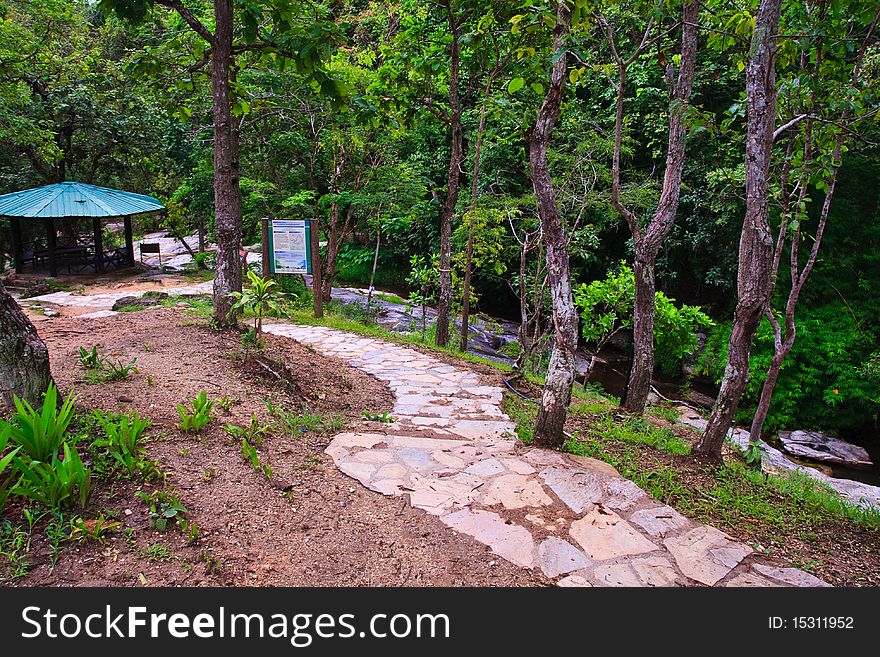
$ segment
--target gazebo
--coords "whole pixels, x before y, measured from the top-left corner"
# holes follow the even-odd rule
[[[34,268],[42,261],[47,261],[50,276],[57,277],[59,265],[79,266],[81,270],[86,267],[93,267],[96,273],[103,273],[109,268],[134,267],[132,216],[165,210],[165,206],[153,197],[76,182],[64,182],[7,194],[0,196],[0,217],[10,218],[14,261],[16,273],[23,273],[25,261],[32,261]],[[56,220],[92,218],[92,240],[85,244],[76,243],[67,245],[59,244]],[[45,225],[46,247],[25,252],[22,234],[22,220],[42,221]],[[104,251],[102,221],[122,218],[124,223],[125,248]]]

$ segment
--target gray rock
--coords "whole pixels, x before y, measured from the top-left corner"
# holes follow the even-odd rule
[[[480,510],[472,511],[468,507],[441,517],[443,523],[456,530],[469,535],[490,547],[493,552],[519,566],[531,569],[534,564],[535,545],[531,533],[523,527],[514,523],[508,524],[496,513]]]
[[[735,542],[726,534],[712,527],[700,526],[683,535],[665,539],[664,545],[674,557],[679,568],[687,576],[701,583],[712,586],[724,577],[746,557],[752,550],[745,545]]]
[[[602,489],[600,481],[595,473],[572,468],[560,467],[552,467],[541,471],[540,475],[548,487],[570,508],[576,513],[582,513],[602,498]]]
[[[546,576],[552,577],[573,572],[591,565],[590,561],[583,552],[566,541],[556,537],[549,537],[541,543],[538,550],[539,565]]]
[[[798,430],[796,431],[783,431],[779,433],[779,437],[785,451],[795,456],[827,463],[838,464],[857,469],[873,469],[873,464],[866,450],[861,447],[818,431],[810,431]]]
[[[569,532],[590,558],[597,560],[615,559],[619,557],[647,553],[659,548],[616,514],[596,506],[589,514],[572,523]]]
[[[117,311],[124,307],[133,306],[138,306],[145,307],[159,305],[159,300],[153,298],[149,298],[133,296],[126,296],[118,299],[112,305],[111,310]]]
[[[775,581],[798,587],[830,587],[831,585],[816,577],[799,569],[791,568],[781,568],[769,566],[761,564],[753,564],[752,569]]]
[[[686,518],[670,507],[666,506],[640,510],[632,514],[630,521],[640,527],[652,536],[662,538],[675,531],[687,527],[690,523]]]

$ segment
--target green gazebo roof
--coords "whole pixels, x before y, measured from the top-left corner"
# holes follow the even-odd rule
[[[153,197],[76,182],[65,182],[6,194],[0,196],[0,216],[42,219],[80,217],[113,218],[163,210],[165,206]]]

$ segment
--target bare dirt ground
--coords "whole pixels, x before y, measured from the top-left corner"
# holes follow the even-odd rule
[[[513,586],[546,584],[545,580],[490,553],[487,547],[450,530],[433,517],[409,507],[405,499],[383,497],[337,471],[323,451],[332,434],[360,424],[362,410],[381,412],[392,408],[392,397],[385,384],[337,360],[323,357],[292,341],[270,336],[266,355],[283,360],[287,383],[280,382],[252,359],[244,359],[239,333],[211,331],[206,321],[178,309],[152,308],[103,319],[56,318],[38,323],[39,333],[48,345],[56,379],[63,392],[75,391],[80,409],[98,408],[121,412],[134,408],[154,422],[147,454],[157,462],[200,530],[198,538],[190,545],[176,526],[162,533],[148,527],[149,509],[135,494],[139,488],[149,493],[159,484],[124,480],[98,481],[85,516],[111,515],[123,523],[106,544],[68,544],[54,570],[50,567],[49,547],[42,531],[34,532],[27,575],[12,582],[16,585],[103,586],[175,585],[446,586]],[[92,347],[126,362],[136,356],[139,373],[124,381],[88,383],[78,359],[79,346]],[[223,430],[225,423],[247,426],[254,415],[261,424],[276,424],[260,451],[261,461],[272,464],[272,481],[252,468],[239,451],[240,443]],[[179,431],[176,405],[190,399],[201,390],[224,402],[212,422],[196,437]],[[318,418],[325,430],[284,430],[270,414],[265,400],[284,408],[291,417],[304,413]],[[18,516],[21,508],[9,503],[3,517]]]

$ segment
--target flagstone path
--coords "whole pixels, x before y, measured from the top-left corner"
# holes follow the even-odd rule
[[[658,503],[604,462],[524,445],[516,440],[513,424],[500,408],[502,388],[484,384],[478,375],[405,347],[322,327],[271,324],[264,327],[267,332],[299,341],[323,354],[335,356],[389,384],[395,396],[394,423],[376,423],[376,431],[338,434],[325,450],[340,470],[370,489],[389,496],[408,496],[409,504],[437,517],[453,531],[464,533],[489,546],[494,553],[523,568],[537,569],[560,586],[827,586],[823,581],[798,569],[773,567],[743,544],[715,528],[690,521],[670,507]]]

